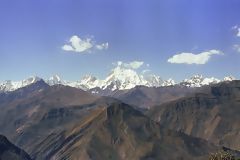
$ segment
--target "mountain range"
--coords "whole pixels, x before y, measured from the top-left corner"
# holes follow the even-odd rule
[[[176,86],[197,87],[201,87],[207,85],[214,84],[225,81],[231,81],[236,79],[232,76],[228,76],[221,80],[213,77],[205,78],[201,75],[195,75],[188,79],[185,79],[177,84],[173,79],[164,80],[158,76],[153,74],[140,74],[133,70],[128,68],[124,68],[119,66],[114,69],[111,72],[103,81],[95,77],[90,75],[84,76],[81,80],[77,81],[71,81],[63,80],[57,75],[52,76],[48,79],[44,79],[45,82],[51,86],[58,84],[69,86],[82,89],[86,91],[91,90],[91,92],[97,94],[101,94],[107,91],[110,92],[118,90],[128,90],[133,88],[137,86],[156,87],[172,86]],[[18,81],[14,81],[8,80],[0,83],[0,92],[7,92],[15,90],[26,86],[42,79],[42,78],[36,76],[32,76],[24,80]]]

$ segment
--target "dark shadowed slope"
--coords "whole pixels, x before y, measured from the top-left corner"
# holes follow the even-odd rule
[[[220,148],[213,145],[204,140],[185,135],[185,134],[169,130],[161,127],[155,122],[151,120],[138,111],[127,105],[120,102],[115,102],[107,108],[97,108],[86,117],[81,120],[70,128],[62,132],[53,133],[45,137],[42,142],[35,146],[31,151],[31,155],[37,159],[56,159],[61,160],[66,159],[75,160],[73,159],[84,160],[127,160],[125,159],[134,160],[151,160],[155,159],[174,160],[179,160],[183,159],[185,160],[200,159],[204,160],[208,157],[209,153],[219,150]]]
[[[239,126],[240,118],[240,81],[232,81],[234,82],[223,83],[213,86],[209,88],[209,92],[205,94],[197,94],[155,107],[150,111],[148,115],[153,119],[157,121],[162,125],[176,130],[181,131],[189,135],[202,138],[208,140],[217,144],[224,145],[228,147],[236,150],[240,150],[240,124]]]
[[[8,141],[7,138],[1,135],[0,136],[0,160],[31,160],[30,156],[24,151],[20,149]]]

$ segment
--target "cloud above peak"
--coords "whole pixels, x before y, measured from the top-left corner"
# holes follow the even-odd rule
[[[97,44],[95,44],[94,40],[91,38],[84,38],[86,39],[81,38],[76,35],[74,35],[69,39],[68,43],[63,45],[62,48],[65,51],[70,51],[80,53],[88,53],[94,49],[101,50],[108,49],[109,45],[107,41],[107,43]]]
[[[142,61],[132,61],[128,63],[125,63],[121,61],[116,62],[118,63],[112,63],[116,66],[132,69],[137,69],[143,66],[144,64],[144,62]]]
[[[221,51],[217,50],[210,50],[208,51],[202,52],[197,54],[191,53],[185,53],[185,52],[177,54],[169,58],[168,61],[169,63],[184,64],[205,64],[209,61],[213,54],[214,55],[223,55],[223,53]]]

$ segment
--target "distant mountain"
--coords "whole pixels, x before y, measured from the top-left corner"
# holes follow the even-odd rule
[[[89,75],[85,76],[79,81],[74,82],[63,80],[57,75],[55,75],[46,80],[44,80],[38,77],[31,77],[25,80],[17,82],[7,81],[0,84],[0,102],[8,101],[15,98],[21,96],[28,96],[25,92],[20,94],[17,92],[21,92],[21,88],[23,88],[36,84],[35,86],[39,86],[44,88],[57,85],[68,86],[74,88],[83,90],[95,95],[100,96],[107,96],[115,98],[141,109],[148,109],[153,107],[188,95],[192,93],[201,92],[204,87],[211,85],[217,84],[222,82],[226,82],[235,80],[233,76],[226,77],[222,80],[217,79],[213,77],[211,78],[205,78],[200,75],[196,75],[179,83],[175,83],[175,81],[171,79],[164,81],[159,76],[146,74],[138,74],[135,70],[123,68],[118,66],[109,74],[105,80],[100,80],[93,76]],[[18,94],[7,94],[10,92],[16,93]],[[33,87],[29,88],[34,91]],[[19,90],[16,92],[14,91]],[[27,92],[31,93],[30,91]]]
[[[31,160],[30,156],[24,151],[21,149],[20,149],[14,145],[10,142],[9,142],[7,138],[1,135],[0,136],[0,160]]]
[[[201,75],[196,75],[190,78],[191,79],[186,79],[181,82],[180,85],[186,86],[189,87],[201,87],[205,85],[215,84],[221,82],[220,80],[213,77],[209,78],[205,78]]]
[[[131,69],[129,69],[123,68],[119,66],[114,69],[111,72],[104,80],[100,80],[95,77],[91,76],[86,76],[77,83],[69,83],[71,86],[76,87],[85,88],[83,89],[88,90],[98,88],[101,90],[107,90],[111,91],[120,90],[124,90],[133,88],[136,86],[142,85],[151,87],[155,86],[159,86],[163,83],[162,79],[158,76],[154,75],[142,75]]]
[[[42,79],[40,78],[35,76],[31,76],[33,77],[30,77],[27,79],[20,81],[14,82],[10,80],[8,80],[4,82],[0,83],[0,92],[6,92],[13,91],[26,86],[37,82],[38,81]]]
[[[161,86],[175,86],[176,84],[176,82],[172,79],[171,78],[169,79],[164,81]]]
[[[45,80],[47,84],[51,85],[52,87],[52,85],[65,84],[65,82],[57,75],[55,75],[49,78],[50,79]]]
[[[139,108],[146,109],[148,109],[161,104],[181,98],[190,95],[194,93],[206,93],[205,88],[208,88],[209,85],[219,84],[220,83],[234,80],[234,78],[232,77],[227,77],[222,81],[218,80],[214,78],[204,78],[200,75],[196,75],[189,79],[185,79],[182,83],[177,84],[172,80],[164,81],[164,83],[159,87],[148,87],[143,85],[141,86],[137,86],[133,88],[125,90],[114,90],[116,91],[108,90],[103,90],[100,88],[95,88],[90,90],[91,93],[96,93],[103,96],[108,96],[116,98],[128,104],[130,104]],[[164,85],[166,83],[169,85]]]
[[[201,93],[196,93],[186,97],[167,103],[151,108],[148,115],[150,117],[164,126],[175,130],[180,131],[192,136],[202,138],[211,142],[222,145],[239,151],[240,145],[240,128],[239,124],[240,120],[240,81],[229,81],[210,86],[205,88],[205,92]]]
[[[50,86],[62,84],[61,85],[69,86],[82,89],[86,91],[90,91],[95,94],[103,95],[107,93],[112,92],[119,90],[128,90],[133,88],[137,86],[156,87],[179,86],[183,86],[195,88],[218,83],[225,81],[231,81],[236,79],[232,76],[226,77],[222,80],[217,79],[213,77],[209,78],[205,78],[200,75],[196,75],[188,79],[186,79],[179,83],[177,83],[172,79],[164,80],[158,76],[153,74],[138,74],[135,70],[119,66],[114,69],[111,72],[105,79],[101,80],[95,77],[90,75],[84,76],[81,80],[77,81],[72,81],[62,80],[57,74],[49,78],[44,80]],[[35,76],[22,81],[6,81],[0,83],[0,92],[9,92],[26,86],[37,82],[44,79]]]
[[[205,78],[201,75],[195,75],[189,79],[186,79],[179,83],[179,85],[181,85],[189,87],[200,87],[208,85],[215,84],[226,81],[230,81],[237,80],[232,76],[224,77],[224,79],[222,81],[218,79],[213,77],[209,78]]]

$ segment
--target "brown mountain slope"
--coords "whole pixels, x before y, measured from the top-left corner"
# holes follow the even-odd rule
[[[158,159],[171,160],[178,160],[182,159],[186,160],[199,159],[206,159],[210,153],[214,152],[220,149],[220,148],[213,145],[204,140],[185,135],[185,134],[169,130],[161,127],[155,122],[146,117],[140,112],[125,104],[116,101],[107,108],[96,108],[87,116],[66,130],[61,132],[55,132],[46,136],[44,140],[30,150],[29,150],[32,156],[37,159],[54,159],[61,160],[65,159],[76,160],[112,160],[154,160]]]
[[[34,121],[34,123],[29,124],[29,122],[25,123],[30,125],[25,127],[16,134],[15,134],[13,138],[14,142],[24,149],[28,152],[30,153],[34,147],[40,143],[47,137],[53,134],[56,134],[61,133],[67,131],[73,127],[74,126],[79,124],[79,122],[85,122],[94,113],[98,112],[98,110],[102,110],[102,108],[106,108],[108,105],[116,100],[108,98],[101,98],[89,104],[81,105],[69,106],[53,108],[43,111],[41,109],[36,114],[38,117],[38,119]]]
[[[41,82],[37,82],[37,83],[7,94],[8,95],[4,95],[5,99],[4,103],[0,103],[1,112],[0,113],[0,133],[7,135],[10,140],[17,144],[21,145],[21,143],[17,141],[17,137],[23,133],[28,128],[41,124],[42,121],[50,117],[70,117],[73,115],[82,115],[86,113],[79,110],[84,110],[84,105],[91,104],[100,98],[89,93],[78,89],[59,85],[55,86],[40,88],[34,87]],[[76,111],[73,109],[67,112],[66,113],[66,108],[73,106],[82,106]],[[48,124],[48,122],[45,122],[46,124],[43,128],[46,126],[46,128],[51,129]],[[61,125],[60,120],[55,122],[56,124]],[[40,128],[35,131],[37,132]]]
[[[0,136],[0,160],[31,160],[30,156],[24,151],[20,149],[8,141],[7,138],[1,135]]]
[[[240,118],[240,81],[234,81],[232,82],[219,84],[211,87],[208,94],[197,94],[168,103],[158,106],[152,109],[148,114],[151,118],[157,121],[162,125],[176,130],[181,131],[189,135],[202,138],[208,140],[217,144],[223,145],[236,150],[240,150],[240,124],[239,126]]]

